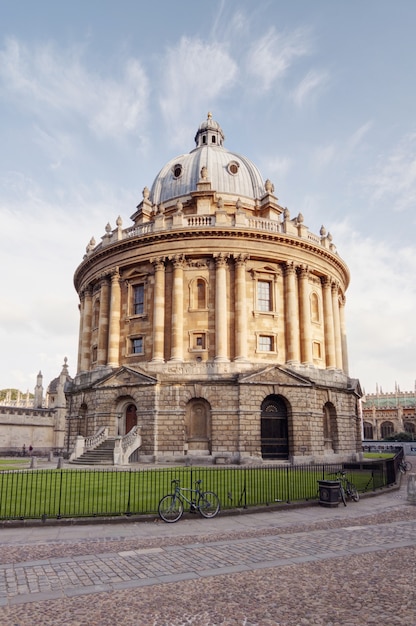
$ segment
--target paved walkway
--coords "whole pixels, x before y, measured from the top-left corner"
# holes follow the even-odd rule
[[[60,524],[29,527],[0,528],[0,623],[7,622],[19,626],[30,623],[53,624],[93,624],[116,623],[109,618],[114,603],[124,597],[121,607],[126,608],[128,601],[136,604],[141,597],[140,618],[136,611],[129,622],[128,612],[122,624],[247,624],[321,624],[362,626],[372,621],[363,621],[320,621],[315,614],[306,621],[278,621],[276,615],[256,621],[246,615],[235,622],[235,608],[232,616],[225,617],[225,609],[214,619],[210,613],[190,612],[188,616],[157,620],[155,616],[159,605],[172,584],[187,584],[180,593],[195,603],[195,586],[208,580],[212,590],[213,578],[221,580],[221,590],[232,585],[232,599],[245,581],[251,580],[250,591],[262,580],[278,576],[278,572],[293,572],[293,567],[311,567],[317,572],[329,564],[356,558],[363,559],[395,554],[396,562],[416,546],[416,506],[407,503],[405,486],[400,489],[335,508],[327,508],[317,505],[233,516],[221,514],[212,521],[189,515],[175,524],[166,524],[158,520],[107,524]],[[404,621],[395,621],[398,612],[386,618],[386,625],[399,624],[416,625],[416,614],[407,613]],[[93,621],[94,609],[106,598],[113,599],[107,611],[97,622]],[[143,612],[143,597],[135,595],[146,587],[146,618]],[[62,611],[63,606],[70,607],[71,616],[64,619]],[[416,576],[416,570],[407,572],[407,578]],[[74,606],[83,614],[74,618]],[[41,621],[31,621],[39,613]],[[414,606],[410,605],[407,611],[414,611]]]

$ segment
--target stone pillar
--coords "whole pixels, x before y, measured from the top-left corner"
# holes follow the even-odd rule
[[[347,347],[347,338],[345,318],[345,304],[346,300],[345,295],[342,295],[340,299],[340,307],[339,305],[340,319],[341,342],[342,356],[343,370],[345,374],[349,374],[348,352]]]
[[[83,326],[84,304],[84,292],[81,292],[80,297],[79,311],[80,315],[79,326],[78,351],[77,368],[77,373],[81,372],[82,354],[82,350],[83,330]]]
[[[164,362],[164,343],[165,327],[164,323],[165,317],[165,267],[163,259],[157,259],[153,261],[154,269],[154,292],[153,315],[153,353],[152,362]]]
[[[91,360],[91,339],[92,317],[92,287],[86,287],[84,295],[84,303],[82,319],[82,343],[81,366],[81,371],[89,371]]]
[[[246,290],[246,267],[247,255],[239,255],[235,260],[235,361],[247,361],[247,313]]]
[[[321,278],[323,294],[323,303],[324,325],[325,346],[326,364],[327,369],[335,369],[336,365],[334,329],[334,322],[332,301],[331,292],[331,282],[330,278],[326,276]]]
[[[112,367],[119,367],[120,336],[120,318],[121,298],[120,275],[118,268],[116,268],[111,277],[110,317],[108,343],[108,359],[107,364]]]
[[[299,318],[297,300],[297,282],[296,269],[293,263],[288,263],[284,266],[285,288],[284,298],[285,302],[285,325],[286,347],[286,362],[295,364],[300,362],[299,337]]]
[[[337,283],[332,283],[332,302],[333,306],[334,326],[335,349],[336,365],[336,369],[342,370],[343,365],[340,323],[339,300],[339,289]]]
[[[172,335],[171,352],[170,360],[183,362],[183,307],[184,298],[183,283],[184,261],[183,255],[177,255],[173,260],[173,277],[172,300],[172,326],[171,331]]]
[[[216,266],[216,278],[215,301],[215,337],[216,341],[215,350],[215,361],[220,362],[225,362],[229,360],[228,355],[227,311],[227,293],[226,282],[227,260],[226,256],[222,254],[218,254],[215,258]]]
[[[301,362],[306,365],[313,365],[312,344],[311,321],[309,289],[309,270],[307,266],[303,265],[299,269],[300,306],[300,329],[301,351]]]
[[[97,363],[98,366],[103,366],[107,364],[108,350],[109,320],[110,292],[110,282],[108,277],[103,277],[101,284],[99,317],[98,340]]]

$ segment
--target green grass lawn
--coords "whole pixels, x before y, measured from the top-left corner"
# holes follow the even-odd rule
[[[382,459],[393,458],[396,454],[392,453],[372,452],[365,452],[364,454],[364,458],[367,459]]]
[[[0,458],[0,471],[4,470],[15,469],[21,469],[29,467],[30,463],[30,459],[27,457],[17,458]]]

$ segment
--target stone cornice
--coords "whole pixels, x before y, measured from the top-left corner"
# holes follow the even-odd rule
[[[74,285],[78,292],[88,272],[101,260],[108,259],[122,252],[137,248],[143,250],[150,245],[174,241],[188,241],[192,239],[218,240],[222,239],[249,240],[272,242],[279,246],[304,251],[320,258],[336,268],[342,276],[346,288],[349,284],[350,274],[346,264],[339,255],[307,239],[280,233],[247,229],[209,227],[197,229],[178,229],[148,233],[137,237],[131,237],[117,241],[104,247],[98,247],[83,260],[76,270],[74,276]],[[189,245],[184,245],[184,250],[189,250]],[[160,256],[160,254],[152,254],[151,257]],[[231,244],[227,243],[227,251]],[[219,252],[217,247],[213,252]],[[282,261],[286,260],[282,254]]]

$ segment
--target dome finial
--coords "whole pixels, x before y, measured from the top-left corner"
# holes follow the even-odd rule
[[[207,119],[210,120],[212,119],[212,113],[209,111],[207,114]]]

